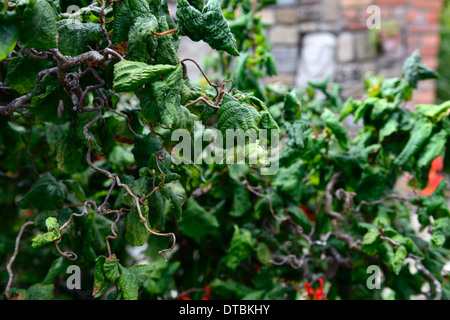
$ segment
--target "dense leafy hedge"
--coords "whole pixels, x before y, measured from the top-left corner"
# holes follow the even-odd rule
[[[417,106],[416,112],[402,108],[421,79],[436,78],[436,73],[423,64],[418,51],[405,61],[403,78],[385,79],[375,76],[366,79],[366,100],[341,100],[339,87],[327,82],[310,83],[304,91],[265,88],[259,78],[276,72],[261,21],[254,14],[269,2],[235,1],[208,1],[180,0],[173,19],[164,0],[129,0],[73,4],[80,6],[80,17],[67,13],[69,3],[61,1],[23,0],[0,4],[0,80],[0,138],[1,264],[6,267],[0,274],[5,299],[101,299],[302,299],[411,299],[424,292],[431,299],[449,299],[450,287],[444,265],[449,257],[450,218],[445,198],[445,184],[443,180],[430,196],[419,195],[426,185],[432,160],[445,153],[450,129],[448,114],[450,103]],[[175,164],[170,153],[176,143],[170,136],[177,129],[187,129],[193,134],[196,120],[203,121],[202,132],[242,128],[281,130],[279,169],[275,175],[261,175],[265,161],[256,165],[208,163]],[[196,88],[189,80],[185,65],[196,61],[178,59],[177,51],[180,35],[207,42],[213,48],[222,52],[222,59],[210,61],[210,66],[220,67],[229,77]],[[407,172],[416,193],[406,196],[396,193],[395,182]],[[70,289],[66,282],[70,265],[81,267],[81,289]],[[370,266],[380,269],[384,278],[379,289],[370,287]],[[351,135],[342,121],[350,117],[362,126],[356,136]],[[276,147],[273,140],[266,151],[261,145],[247,149],[246,155],[265,154]],[[411,222],[416,216],[426,237],[420,237]],[[221,9],[231,21],[229,27]]]

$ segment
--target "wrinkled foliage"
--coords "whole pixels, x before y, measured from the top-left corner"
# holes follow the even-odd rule
[[[366,99],[341,101],[340,88],[326,80],[309,84],[305,90],[265,88],[258,79],[276,73],[262,24],[254,13],[274,1],[222,1],[223,16],[216,1],[179,1],[176,23],[170,14],[165,0],[127,0],[89,5],[78,1],[80,15],[66,14],[67,3],[62,1],[26,0],[7,6],[0,1],[0,140],[1,264],[11,266],[15,277],[1,269],[0,282],[6,286],[4,298],[25,299],[147,299],[173,298],[173,290],[186,299],[185,290],[204,287],[206,292],[193,291],[189,298],[234,299],[300,299],[315,291],[313,298],[344,299],[411,299],[420,294],[424,284],[429,283],[428,298],[450,299],[450,285],[443,266],[449,259],[450,216],[445,199],[446,184],[443,180],[429,197],[418,193],[427,185],[431,162],[439,156],[444,157],[444,168],[448,170],[449,101],[438,105],[418,105],[415,112],[403,109],[404,101],[409,101],[419,80],[436,77],[436,73],[423,64],[418,51],[405,61],[402,78],[384,79],[375,75],[365,79]],[[279,169],[273,176],[260,174],[266,164],[175,163],[170,153],[176,143],[170,136],[179,127],[193,133],[196,121],[203,121],[202,131],[234,129],[281,130]],[[225,51],[225,77],[212,86],[196,87],[189,80],[184,63],[176,56],[180,35],[207,42],[213,49]],[[391,288],[389,297],[367,287],[367,267],[377,265],[385,276],[380,289]],[[69,290],[66,285],[68,265],[81,267],[81,290]],[[407,171],[414,194],[398,195],[395,184]],[[257,143],[245,149],[245,156],[269,152]],[[22,235],[16,259],[11,261],[17,235]],[[348,120],[360,125],[356,135],[347,129]],[[234,79],[234,90],[230,90],[228,78]]]

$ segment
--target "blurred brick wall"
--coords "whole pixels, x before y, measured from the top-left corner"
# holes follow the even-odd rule
[[[305,59],[304,50],[310,50],[312,55],[320,55],[322,50],[320,41],[327,41],[327,46],[323,50],[333,52],[333,61],[324,62],[324,76],[329,73],[333,81],[343,85],[343,95],[356,97],[363,94],[362,76],[368,71],[388,77],[401,76],[401,69],[404,59],[418,48],[425,63],[437,71],[438,64],[439,39],[439,21],[443,0],[279,0],[278,4],[270,7],[261,12],[263,19],[272,25],[268,31],[269,37],[274,46],[273,53],[277,63],[279,75],[268,81],[297,86],[304,84],[305,69],[301,64],[315,63],[314,57]],[[435,99],[435,81],[425,81],[420,84],[419,88],[415,91],[413,103],[433,103]],[[381,30],[368,30],[367,19],[371,14],[366,12],[370,5],[378,5],[381,10]],[[306,49],[314,39],[318,50]]]

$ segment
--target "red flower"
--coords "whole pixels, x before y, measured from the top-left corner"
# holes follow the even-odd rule
[[[421,192],[422,196],[430,196],[436,189],[443,179],[443,178],[442,174],[438,172],[443,169],[443,162],[441,157],[439,155],[431,164],[431,168],[428,177],[428,183],[426,187]]]
[[[307,206],[303,205],[300,205],[299,207],[306,215],[311,222],[315,223],[315,220],[313,214],[311,214]]]
[[[314,290],[309,283],[305,282],[304,283],[305,289],[308,294],[308,299],[311,300],[328,300],[323,291],[323,289],[324,283],[322,278],[319,278],[319,281],[320,285],[318,289]]]

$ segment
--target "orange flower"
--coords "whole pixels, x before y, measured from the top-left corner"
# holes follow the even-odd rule
[[[431,167],[430,170],[428,177],[428,183],[426,187],[421,192],[422,196],[430,196],[436,189],[443,179],[443,178],[442,174],[438,172],[443,169],[443,162],[441,157],[439,156],[431,163]]]
[[[322,278],[319,278],[320,287],[315,290],[314,290],[308,282],[304,282],[305,289],[308,294],[308,299],[311,300],[328,300],[323,291],[324,283]]]
[[[311,222],[315,223],[314,215],[310,213],[310,212],[307,206],[303,205],[300,205],[299,207],[306,215]]]

